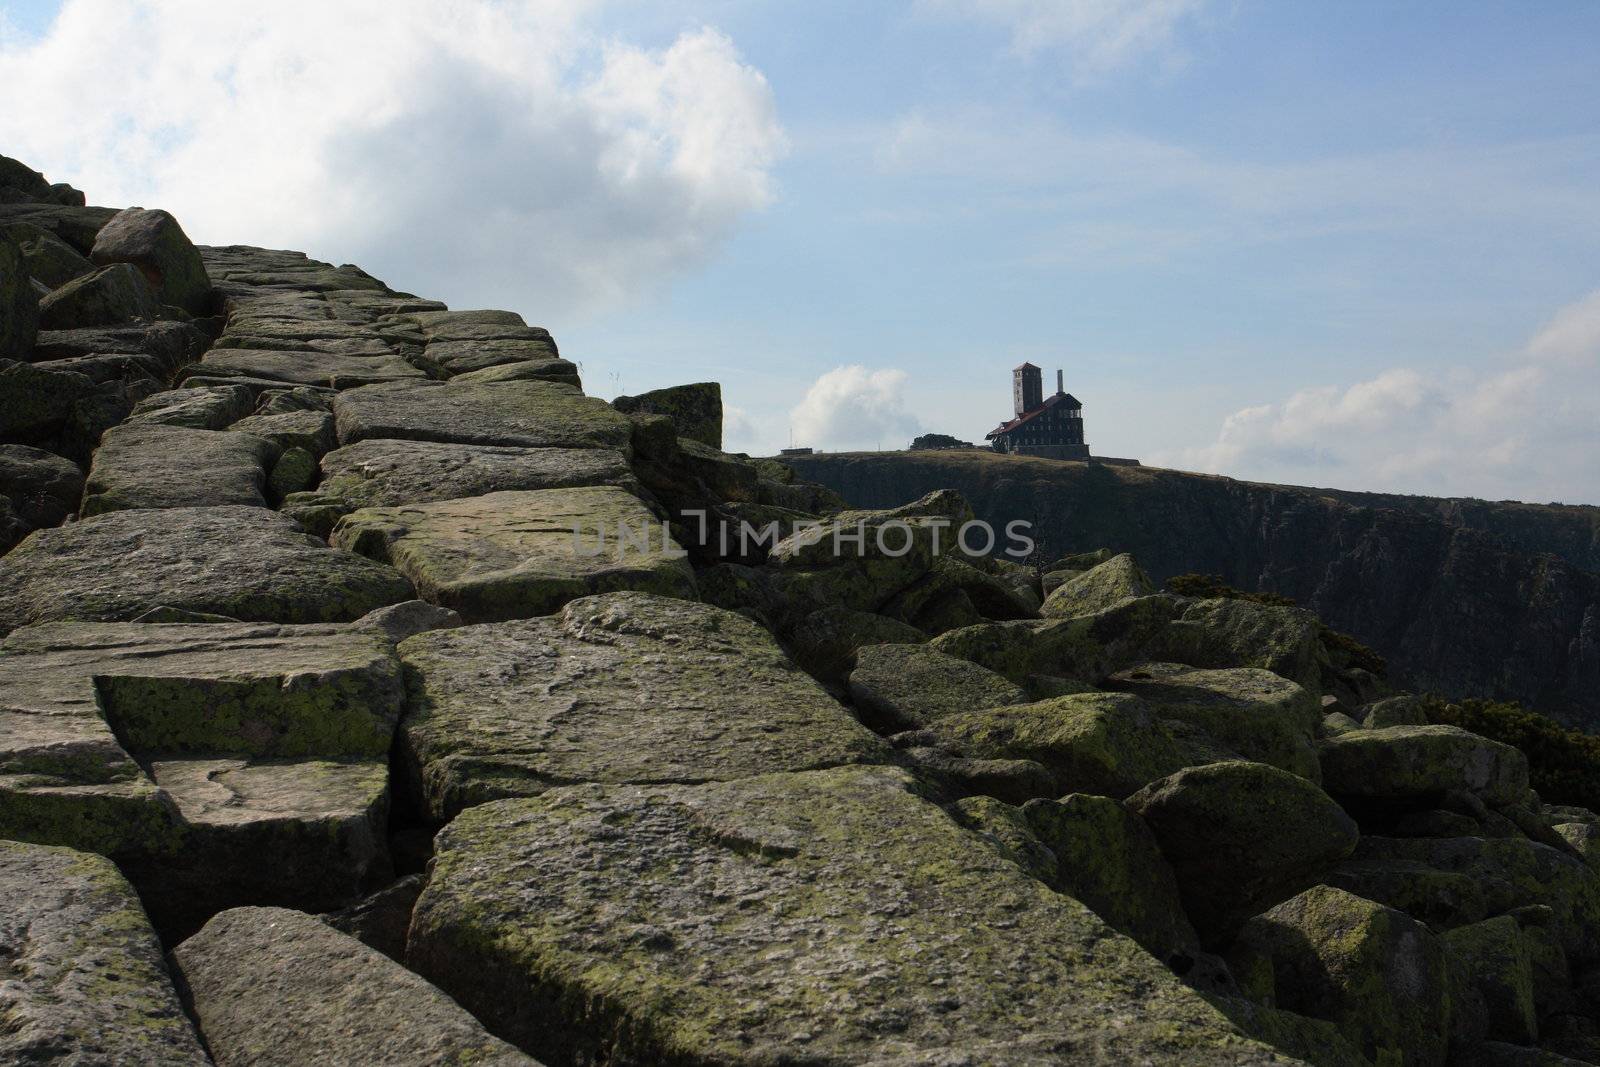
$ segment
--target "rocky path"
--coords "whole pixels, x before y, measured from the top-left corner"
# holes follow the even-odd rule
[[[601,1064],[1556,1063],[1600,1058],[1593,980],[1600,961],[1600,817],[1540,802],[1519,751],[1420,719],[1416,704],[1350,663],[1313,616],[1295,609],[1162,595],[1129,557],[1086,556],[1040,571],[949,548],[971,509],[949,492],[891,511],[853,513],[785,468],[721,452],[719,390],[706,383],[606,403],[590,397],[548,333],[507,311],[456,311],[293,252],[193,246],[163,213],[85,208],[74,192],[0,168],[0,257],[9,257],[0,401],[0,889],[0,1062],[82,1064]],[[760,543],[727,535],[740,522],[783,529]]]

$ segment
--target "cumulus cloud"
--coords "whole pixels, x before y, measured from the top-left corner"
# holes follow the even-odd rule
[[[1100,75],[1151,53],[1164,53],[1172,47],[1178,27],[1206,7],[1206,0],[925,0],[924,6],[932,11],[982,20],[1005,28],[1011,35],[1013,49],[1026,56],[1047,49],[1062,49],[1071,57],[1080,76]]]
[[[789,414],[795,444],[837,450],[891,448],[901,448],[920,431],[918,419],[906,409],[903,391],[908,375],[899,369],[870,370],[862,365],[839,366],[820,376]]]
[[[495,302],[547,318],[603,306],[705,261],[748,213],[769,204],[774,194],[771,170],[785,146],[770,87],[725,35],[708,28],[685,33],[660,50],[598,39],[585,27],[594,5],[584,0],[288,0],[250,7],[199,0],[69,0],[43,37],[0,41],[0,77],[12,105],[0,111],[0,144],[33,166],[85,189],[92,202],[169,207],[198,241],[268,244],[361,263],[395,284],[457,301]]]
[[[1251,478],[1346,488],[1600,504],[1600,465],[1593,448],[1593,428],[1600,423],[1600,295],[1599,291],[1562,309],[1521,348],[1487,370],[1460,369],[1438,374],[1398,367],[1352,385],[1307,387],[1279,403],[1247,407],[1228,416],[1212,444],[1150,456],[1155,464]]]

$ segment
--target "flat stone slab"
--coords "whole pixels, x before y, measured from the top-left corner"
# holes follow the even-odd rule
[[[427,381],[426,373],[394,354],[370,355],[315,351],[292,351],[239,348],[212,348],[188,373],[213,376],[236,376],[342,389],[383,382],[409,380]]]
[[[1289,1061],[1248,1040],[1155,960],[1071,898],[1054,893],[916,793],[914,779],[897,769],[852,767],[695,786],[585,786],[479,807],[460,816],[440,835],[432,875],[415,911],[407,961],[507,1039],[549,1062],[773,1064],[1130,1063],[1257,1064]]]
[[[181,845],[169,855],[146,853],[124,859],[123,865],[147,902],[152,919],[168,941],[189,934],[219,910],[244,904],[268,904],[315,912],[336,909],[357,900],[374,872],[387,871],[388,759],[353,762],[233,759],[157,760],[150,765],[154,782],[178,808],[182,824]]]
[[[148,423],[204,429],[221,430],[249,414],[254,398],[254,390],[244,385],[196,386],[192,384],[186,387],[154,394],[138,402],[127,420],[127,424]]]
[[[305,1067],[310,1064],[459,1064],[537,1067],[536,1062],[488,1033],[480,1023],[437,988],[353,938],[303,913],[270,908],[242,908],[221,913],[173,951],[172,960],[186,987],[188,1001],[218,1064],[250,1064],[256,1067]]]
[[[231,506],[122,511],[98,516],[61,528],[37,531],[0,560],[0,633],[30,623],[64,619],[126,621],[159,606],[225,616],[245,621],[310,622],[350,621],[377,607],[413,598],[409,582],[392,568],[330,547],[305,534],[293,520],[260,508]]]
[[[480,384],[394,382],[349,390],[336,397],[334,408],[341,445],[373,438],[386,438],[529,447],[603,448],[631,455],[632,422],[599,399],[585,397],[572,386],[546,381],[521,381]]]
[[[1529,787],[1528,757],[1519,749],[1449,725],[1419,725],[1364,729],[1324,740],[1319,746],[1329,792],[1342,796],[1393,799],[1441,795],[1451,789],[1468,789],[1495,805],[1525,803]]]
[[[583,782],[704,782],[773,772],[887,761],[890,751],[815,682],[789,661],[766,631],[742,616],[703,604],[636,593],[619,593],[574,600],[558,616],[425,633],[400,644],[409,688],[402,743],[428,813],[439,822],[485,800],[538,794],[555,786]]]
[[[413,582],[421,599],[458,611],[468,621],[494,621],[548,614],[577,596],[630,589],[684,597],[696,595],[692,570],[667,529],[634,494],[615,486],[508,492],[431,503],[355,510],[340,520],[332,532],[331,543],[391,564]]]
[[[20,629],[0,644],[0,836],[119,854],[165,854],[177,847],[181,819],[195,814],[147,776],[128,751],[140,756],[230,753],[240,757],[306,757],[383,760],[388,750],[403,698],[398,665],[381,631],[331,626],[290,627],[258,624],[144,624],[52,623]]]
[[[267,474],[280,449],[271,442],[251,435],[178,426],[138,424],[114,427],[106,432],[94,456],[81,511],[85,517],[118,510],[231,505],[266,507],[263,489]]]
[[[374,439],[337,449],[322,459],[323,480],[316,490],[317,495],[341,497],[351,508],[421,504],[512,490],[539,490],[595,485],[630,485],[635,482],[626,458],[620,452],[604,449],[526,448]]]
[[[434,341],[427,346],[420,357],[421,363],[442,377],[453,377],[507,364],[535,361],[549,361],[557,358],[556,346],[547,339],[502,340],[458,341]]]
[[[211,1063],[185,1015],[162,960],[162,949],[131,886],[107,858],[65,849],[0,840],[0,960],[4,960],[0,996],[0,1060],[9,1064],[162,1065],[203,1067]]]
[[[300,448],[317,458],[335,447],[336,439],[331,413],[321,410],[305,409],[252,415],[230,426],[231,432],[250,434],[271,441],[283,449]]]

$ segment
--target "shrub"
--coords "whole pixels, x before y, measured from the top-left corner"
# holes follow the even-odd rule
[[[1518,748],[1528,757],[1532,784],[1544,802],[1579,806],[1600,812],[1600,737],[1568,729],[1547,717],[1515,703],[1470,699],[1451,703],[1434,695],[1424,699],[1429,722],[1452,725]]]
[[[1219,575],[1186,574],[1168,578],[1167,586],[1172,592],[1182,596],[1197,598],[1215,598],[1236,599],[1276,606],[1295,606],[1295,600],[1278,594],[1266,592],[1246,592],[1227,585]]]

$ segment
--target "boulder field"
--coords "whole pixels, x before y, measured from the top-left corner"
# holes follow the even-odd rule
[[[939,489],[898,508],[856,512],[782,463],[722,452],[721,389],[705,381],[606,402],[590,396],[549,332],[506,310],[455,310],[295,252],[193,245],[166,211],[85,207],[83,195],[0,157],[0,897],[0,1063],[102,1065],[450,1064],[665,1065],[1311,1064],[1344,1067],[1600,1063],[1600,814],[1540,799],[1521,750],[1427,719],[1307,610],[1162,592],[1131,555],[1020,560],[967,552],[953,533],[974,516],[961,495]]]

